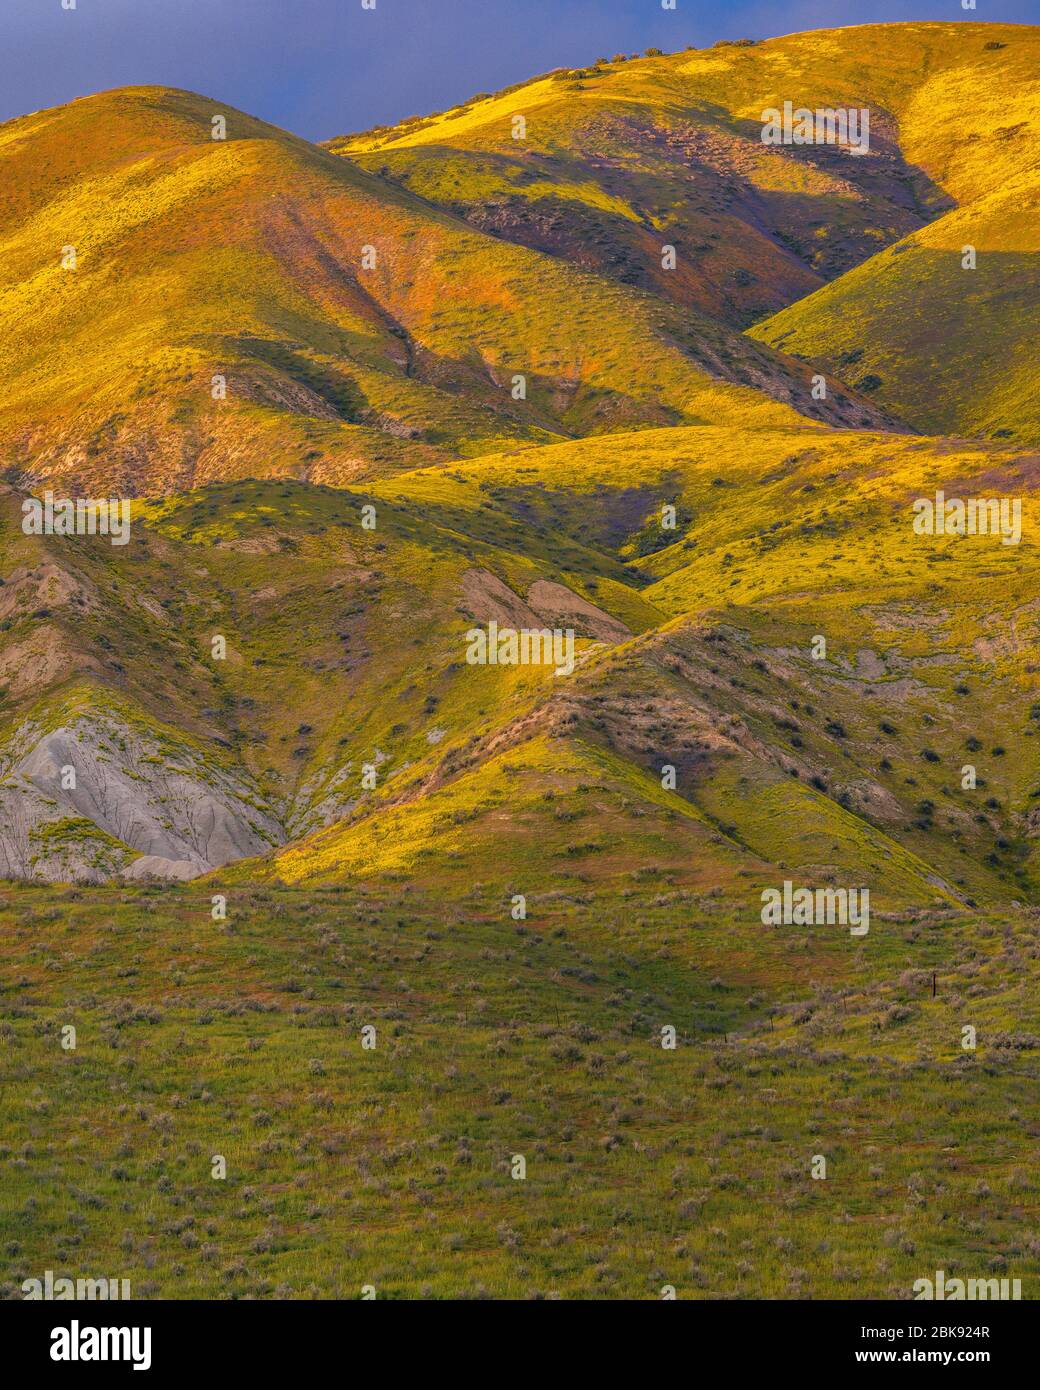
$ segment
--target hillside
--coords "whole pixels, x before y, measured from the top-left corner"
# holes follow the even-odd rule
[[[483,233],[355,166],[207,98],[152,87],[92,96],[0,126],[0,278],[9,286],[0,301],[5,393],[0,413],[0,451],[9,481],[48,481],[139,496],[183,491],[206,481],[275,474],[335,484],[416,464],[613,430],[680,423],[783,424],[803,416],[885,426],[888,417],[833,385],[827,401],[813,401],[808,369],[709,320],[660,305],[646,295]],[[212,139],[214,117],[226,121],[226,140]]]
[[[6,1068],[0,1297],[19,1297],[21,1281],[41,1271],[118,1270],[139,1298],[358,1299],[369,1285],[380,1299],[660,1299],[670,1284],[679,1299],[905,1299],[924,1270],[1016,1276],[1030,1298],[1039,1272],[1034,1162],[1037,1069],[1036,913],[914,910],[874,922],[865,945],[832,928],[770,931],[715,897],[679,887],[669,867],[641,865],[596,896],[579,877],[517,924],[501,901],[443,903],[410,882],[335,890],[241,889],[230,897],[227,923],[212,922],[208,895],[184,886],[48,890],[28,885],[0,891],[0,947]],[[55,1042],[72,1019],[78,1031],[74,1053]],[[965,1019],[978,1028],[977,1050],[961,1048]],[[814,1154],[827,1159],[826,1181],[809,1176]],[[212,1180],[212,1155],[225,1157],[227,1178]],[[676,1028],[676,1048],[660,1046],[666,1026]],[[362,1047],[362,1028],[375,1028],[375,1048]]]
[[[507,674],[462,668],[451,683],[467,692],[467,705],[445,695],[427,664],[428,688],[437,690],[436,773],[409,748],[398,776],[392,738],[380,733],[372,740],[387,755],[385,793],[362,801],[342,826],[334,826],[274,857],[274,873],[288,882],[355,879],[389,868],[428,872],[447,853],[462,874],[469,855],[497,842],[502,807],[510,807],[503,828],[520,853],[546,866],[557,809],[531,795],[531,826],[521,834],[514,801],[571,747],[580,762],[605,753],[595,785],[607,785],[682,835],[718,830],[747,865],[840,873],[869,858],[879,896],[885,859],[899,867],[890,889],[901,902],[937,888],[972,898],[1036,890],[1033,538],[1023,533],[1023,550],[987,538],[917,537],[912,528],[912,499],[942,485],[968,493],[980,486],[1036,492],[1032,460],[987,448],[953,454],[930,443],[839,433],[822,439],[804,430],[736,435],[726,430],[659,431],[643,435],[637,459],[624,436],[475,461],[377,484],[373,494],[413,510],[446,533],[467,538],[472,554],[490,535],[502,549],[482,565],[511,584],[518,600],[531,597],[533,573],[507,557],[522,546],[539,571],[625,624],[631,637],[582,628],[577,599],[568,606],[579,629],[600,636],[569,680],[541,679],[541,697],[535,718]],[[631,829],[572,851],[609,881],[615,866],[610,845],[638,855]],[[975,746],[979,789],[973,796],[959,790],[962,765]],[[677,540],[655,524],[665,503],[685,519]],[[518,875],[505,847],[487,857],[504,884]],[[489,597],[484,615],[510,622],[508,589]],[[490,719],[490,731],[474,729],[465,712],[475,698]],[[660,794],[660,767],[677,767],[677,789]],[[482,760],[490,755],[509,765],[510,777],[490,776]],[[951,587],[962,595],[954,617],[946,606]],[[375,729],[386,729],[392,712],[374,711]],[[817,635],[827,639],[823,660],[811,657]],[[563,741],[556,754],[545,752],[544,735]]]
[[[843,149],[762,145],[761,111],[798,91],[818,105],[889,96],[894,88],[909,92],[918,72],[903,70],[889,82],[883,66],[863,58],[877,44],[871,30],[852,30],[644,58],[600,60],[588,68],[559,71],[504,93],[479,96],[436,117],[329,142],[329,148],[506,238],[530,245],[742,327],[803,296],[927,222],[950,199],[901,152],[894,111],[876,112],[871,158],[851,159]],[[661,269],[660,244],[676,246],[676,271]],[[513,137],[515,115],[527,122],[522,140]],[[908,44],[919,26],[906,26]]]
[[[960,50],[952,71],[930,59],[927,77],[901,111],[901,141],[908,155],[951,196],[956,206],[841,278],[755,327],[753,336],[843,375],[922,432],[1009,439],[1026,448],[1040,444],[1040,408],[1037,403],[1031,331],[1040,303],[1036,265],[1040,195],[1037,100],[1040,95],[1040,33],[1023,26],[980,26]]]
[[[483,94],[435,117],[330,141],[329,148],[510,241],[532,246],[719,319],[843,379],[920,432],[1008,438],[1023,446],[1040,442],[1030,349],[1038,282],[1029,257],[1035,253],[1040,164],[1037,154],[1040,36],[1034,27],[1016,25],[912,24],[847,28],[650,57],[600,60],[584,69],[564,69],[500,94]],[[870,152],[859,159],[836,147],[761,144],[762,112],[787,100],[810,107],[868,108],[871,122]],[[677,247],[676,272],[664,272],[654,251],[663,241]],[[961,269],[964,247],[976,248],[976,270]],[[512,138],[514,114],[526,120],[524,140]],[[995,346],[980,362],[978,343]]]
[[[12,563],[40,542],[9,530],[3,677],[11,825],[94,822],[133,850],[204,870],[316,831],[273,861],[278,878],[352,878],[446,850],[442,828],[477,820],[464,837],[477,853],[494,826],[492,786],[503,757],[538,784],[546,736],[565,739],[577,759],[567,785],[587,780],[578,765],[603,748],[600,777],[694,835],[709,827],[758,864],[850,869],[868,855],[915,867],[891,888],[900,902],[940,888],[961,898],[1035,894],[1035,706],[1032,499],[1037,479],[1031,460],[991,446],[952,452],[931,442],[802,428],[786,431],[666,430],[641,433],[638,456],[624,435],[403,474],[359,492],[291,483],[241,483],[139,507],[131,542],[101,558],[89,540],[49,540],[50,563]],[[157,736],[144,777],[190,776],[192,797],[230,820],[224,852],[184,851],[184,826],[160,848],[142,797],[95,772],[118,807],[128,797],[136,817],[103,814],[97,793],[55,794],[63,738],[101,749],[115,728],[132,747]],[[1021,548],[987,536],[922,538],[913,532],[912,500],[939,487],[1023,492],[1028,500]],[[504,626],[574,625],[579,668],[565,681],[538,667],[473,668],[465,663],[465,631],[492,618]],[[958,790],[971,747],[977,747],[979,791]],[[536,813],[520,855],[538,854],[546,830]],[[678,768],[677,788],[661,797],[660,766]],[[665,504],[682,520],[675,537],[658,525]],[[212,636],[225,637],[227,658],[212,660]],[[364,766],[378,767],[377,787],[362,789]],[[361,526],[362,507],[375,506],[376,530]],[[827,637],[825,660],[810,655],[815,636]],[[498,873],[513,874],[508,855],[494,855]],[[962,595],[954,614],[947,610],[950,585]],[[818,831],[836,838],[821,857]],[[267,870],[242,863],[239,878]],[[801,844],[785,826],[806,825]]]
[[[1031,338],[1040,28],[955,23],[870,26],[592,63],[319,147],[204,96],[155,86],[107,91],[0,125],[0,1031],[4,1047],[0,1299],[44,1270],[122,1271],[146,1298],[587,1298],[903,1298],[929,1270],[1040,1276],[1034,1110],[1040,1048],[1040,454]],[[871,108],[870,152],[761,144],[761,111],[789,100]],[[130,503],[129,537],[28,533],[23,513],[48,486],[69,497],[114,495]],[[869,895],[870,922],[769,920],[762,903],[784,890]],[[485,660],[494,632],[556,637],[552,660]],[[918,525],[945,504],[987,526]],[[962,241],[977,243],[978,269],[960,270]]]

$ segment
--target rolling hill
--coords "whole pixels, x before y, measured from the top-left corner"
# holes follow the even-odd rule
[[[921,538],[913,530],[913,500],[938,488],[1023,493],[1027,511],[1037,483],[1033,460],[989,446],[951,450],[897,436],[825,432],[808,425],[780,431],[695,427],[641,432],[638,456],[625,434],[441,466],[374,483],[363,493],[288,482],[225,484],[139,507],[130,544],[101,559],[91,539],[50,539],[51,562],[27,564],[35,540],[9,525],[5,554],[26,559],[8,572],[3,670],[12,821],[56,852],[61,824],[76,843],[86,816],[131,849],[197,872],[294,839],[271,863],[275,878],[367,877],[385,862],[365,834],[412,862],[400,817],[436,827],[467,823],[485,803],[469,785],[502,759],[543,765],[545,737],[564,738],[581,761],[600,745],[617,786],[660,807],[660,767],[679,769],[678,786],[663,799],[671,814],[720,831],[757,863],[852,867],[858,855],[918,856],[917,877],[964,898],[1035,894],[1035,707],[1033,530],[1027,519],[1020,548],[990,536]],[[572,626],[578,635],[578,669],[564,681],[539,667],[473,668],[465,663],[465,631],[492,618],[503,626]],[[227,823],[220,849],[184,848],[182,825],[162,849],[144,793],[164,800],[172,764],[189,819]],[[113,788],[103,771],[115,727],[131,765],[149,736],[158,740],[130,788]],[[54,793],[70,737],[102,760],[76,795]],[[98,778],[118,809],[127,801],[141,825],[99,814]],[[978,747],[979,791],[970,797],[958,789],[971,747]],[[804,843],[789,842],[783,824],[823,817]],[[814,838],[825,823],[845,846],[822,858]],[[658,523],[666,505],[683,520],[676,539]],[[535,855],[544,833],[534,821],[526,840]],[[225,638],[227,657],[212,660],[212,637]],[[827,638],[826,659],[812,659],[814,637]],[[946,611],[949,585],[963,594],[953,615]],[[377,786],[362,788],[364,767],[378,768]],[[364,507],[375,507],[376,529],[362,527]],[[239,878],[269,871],[243,862]],[[454,842],[432,837],[427,856]]]
[[[920,432],[1010,438],[1022,446],[1040,441],[1032,374],[1030,327],[1036,312],[1037,107],[1039,38],[1028,25],[913,24],[848,28],[655,56],[602,59],[584,69],[563,69],[499,94],[483,94],[438,115],[331,141],[329,148],[512,242],[529,245],[722,320],[849,383]],[[869,154],[855,159],[840,147],[761,144],[762,113],[787,101],[813,108],[868,108],[871,122]],[[654,251],[664,241],[677,247],[677,270],[665,273]],[[966,246],[976,250],[975,269],[961,269]],[[513,139],[513,116],[526,120],[524,139]],[[979,342],[995,348],[978,361]]]
[[[1040,159],[1037,155],[1040,37],[1034,27],[978,25],[935,42],[929,26],[922,26],[923,78],[897,108],[905,153],[949,195],[955,206],[832,283],[758,324],[752,336],[840,373],[921,432],[1008,439],[1025,448],[1040,444],[1031,326],[1036,317]]]
[[[778,424],[805,417],[885,426],[889,417],[833,384],[827,401],[813,400],[808,369],[710,319],[658,304],[652,297],[481,232],[385,180],[217,102],[184,92],[144,88],[101,94],[0,126],[4,202],[0,206],[0,323],[7,388],[0,416],[0,446],[7,477],[141,496],[183,491],[205,481],[274,474],[336,484],[405,466],[607,431],[679,423]],[[223,120],[226,139],[213,139],[213,120]]]
[[[1040,1274],[1035,1165],[1040,899],[1040,634],[1034,236],[1040,29],[946,23],[869,26],[598,61],[318,147],[203,95],[149,86],[102,93],[0,125],[0,1039],[4,1043],[0,1297],[43,1268],[124,1269],[142,1297],[494,1297],[903,1298],[927,1270]],[[761,111],[786,102],[871,108],[870,152],[761,144]],[[44,492],[130,499],[130,538],[26,533],[23,508]],[[762,895],[789,885],[870,893],[871,924],[766,922]],[[473,633],[492,627],[571,637],[567,661],[474,662]],[[967,534],[916,523],[944,500],[992,522]]]
[[[722,44],[711,50],[597,61],[591,68],[558,71],[503,93],[482,95],[437,116],[330,142],[329,148],[498,233],[743,327],[814,290],[930,220],[951,200],[900,149],[895,111],[877,109],[878,93],[889,103],[894,84],[909,92],[919,73],[905,69],[891,76],[865,55],[876,47],[876,34],[869,28],[747,45]],[[761,112],[800,91],[822,106],[870,99],[875,120],[871,158],[853,159],[841,148],[763,145]],[[662,242],[676,245],[676,272],[663,271],[656,251]],[[512,121],[524,119],[523,139],[515,139]]]

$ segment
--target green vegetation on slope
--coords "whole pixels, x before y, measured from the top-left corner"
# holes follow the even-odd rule
[[[1037,1276],[1031,1101],[1037,1087],[1040,804],[1036,462],[1029,348],[1037,30],[943,23],[840,30],[574,69],[321,150],[203,97],[147,87],[105,94],[0,126],[0,267],[12,286],[0,306],[6,389],[0,412],[0,788],[0,1102],[1,1296],[42,1272],[125,1272],[139,1297],[215,1297],[559,1297],[905,1297],[922,1274]],[[21,496],[46,484],[134,497],[130,543],[22,533]],[[762,147],[760,110],[787,100],[872,107],[872,153]],[[871,893],[870,930],[763,923],[763,891],[788,884]],[[574,670],[467,662],[468,631],[489,624],[573,631]],[[1021,507],[1020,541],[915,531],[914,503],[939,493]],[[893,428],[894,415],[918,428],[997,438],[917,438]],[[818,364],[832,372],[825,403],[808,394]],[[978,243],[977,270],[960,270],[961,241]]]
[[[29,1276],[121,1272],[138,1298],[357,1298],[368,1284],[383,1298],[658,1298],[669,1283],[681,1298],[907,1298],[921,1274],[1020,1277],[1027,1298],[1040,1272],[1031,1118],[1037,1080],[1036,914],[909,913],[876,926],[863,944],[830,929],[770,931],[641,867],[595,898],[582,888],[535,903],[525,924],[475,883],[455,907],[435,906],[411,883],[373,893],[244,889],[230,898],[227,923],[212,922],[208,896],[188,888],[6,892],[0,902],[5,1120],[0,1146],[6,1197],[0,1216],[0,1285],[10,1297]],[[964,1024],[977,1027],[977,1051],[961,1049]],[[827,1180],[811,1179],[814,1156],[826,1158]],[[62,1028],[76,1027],[76,1050],[62,1049]],[[662,1028],[676,1028],[676,1049],[661,1048]],[[516,1155],[527,1162],[524,1180],[512,1178]],[[375,1028],[375,1048],[362,1047],[362,1029]],[[215,1156],[226,1160],[226,1178],[213,1178]]]
[[[807,415],[824,420],[884,422],[866,400],[854,400],[834,382],[828,402],[812,400],[808,370],[714,321],[483,232],[337,157],[198,95],[141,87],[95,96],[0,127],[0,168],[13,193],[0,208],[0,276],[12,286],[0,305],[6,387],[0,411],[0,447],[9,480],[32,479],[137,496],[188,490],[198,482],[275,474],[335,483],[448,458],[613,430],[677,423],[783,424]],[[41,177],[41,160],[55,143],[77,149]],[[212,139],[214,115],[226,120],[226,139]]]

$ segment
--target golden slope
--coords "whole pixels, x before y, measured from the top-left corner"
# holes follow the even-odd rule
[[[839,396],[820,407],[810,400],[807,370],[712,324],[660,306],[649,297],[482,233],[336,157],[199,96],[144,87],[93,97],[0,127],[3,182],[11,188],[0,233],[0,336],[5,344],[0,433],[6,465],[26,475],[141,493],[183,489],[205,479],[287,473],[338,483],[367,472],[612,429],[685,422],[782,423],[796,418],[788,400],[807,413],[837,420],[881,419],[868,405]],[[211,139],[213,114],[226,118],[227,140]],[[527,378],[527,400],[513,399],[516,375]],[[212,398],[217,376],[225,378],[227,399]]]

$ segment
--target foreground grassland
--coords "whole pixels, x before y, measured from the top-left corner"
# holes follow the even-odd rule
[[[53,891],[11,886],[0,897],[3,1212],[0,1216],[0,1278],[9,1297],[42,1272],[130,1278],[135,1294],[148,1297],[357,1297],[370,1284],[381,1298],[655,1298],[671,1283],[681,1298],[906,1298],[914,1280],[942,1268],[952,1277],[1014,1276],[1032,1297],[1040,1271],[1037,1179],[1040,916],[1034,910],[981,916],[943,908],[884,915],[860,941],[840,929],[762,928],[755,894],[703,895],[676,886],[675,874],[620,873],[607,897],[573,871],[571,888],[532,902],[526,923],[511,921],[508,902],[482,882],[435,911],[418,886],[387,880],[364,891],[230,890],[227,922],[214,922],[200,886]],[[976,1052],[961,1049],[964,1026],[978,1028]],[[676,1027],[676,1050],[660,1047],[662,1026]],[[76,1027],[76,1051],[62,1050],[61,1029]],[[826,1179],[810,1178],[813,1156],[826,1157]],[[227,1159],[226,1180],[210,1177],[215,1154]],[[361,1028],[376,1028],[375,1050],[362,1049]],[[514,1155],[526,1158],[526,1179],[511,1177]]]

